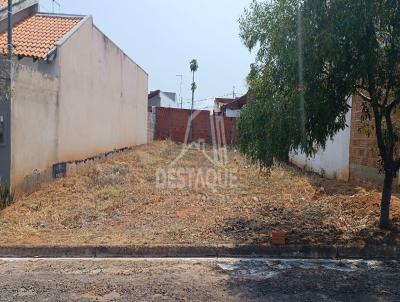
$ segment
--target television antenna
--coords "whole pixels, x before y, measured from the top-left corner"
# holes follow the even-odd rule
[[[176,76],[180,78],[180,91],[179,95],[181,106],[181,110],[183,107],[183,102],[182,93],[182,89],[183,75],[182,74],[176,75]]]

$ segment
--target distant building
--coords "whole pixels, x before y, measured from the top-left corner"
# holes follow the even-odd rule
[[[179,105],[177,101],[177,97],[176,93],[169,92],[165,92],[158,90],[154,91],[152,91],[148,96],[148,106],[151,107],[156,107],[175,108],[179,108],[180,104]]]
[[[233,102],[235,100],[232,98],[216,98],[214,101],[214,115],[221,115],[221,109],[223,106]]]
[[[227,117],[238,117],[240,116],[240,112],[245,105],[248,104],[249,100],[249,92],[241,97],[224,105],[220,108],[220,115]]]

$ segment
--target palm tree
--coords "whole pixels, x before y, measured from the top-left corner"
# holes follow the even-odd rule
[[[193,141],[192,140],[192,119],[194,107],[194,95],[196,88],[197,90],[197,85],[195,82],[195,72],[197,72],[198,68],[198,63],[196,59],[193,59],[190,63],[190,69],[193,75],[193,79],[191,87],[192,93],[191,113],[190,116],[190,127],[189,138],[189,142]]]
[[[198,69],[198,63],[196,59],[193,59],[190,63],[190,69],[192,72],[196,72]]]

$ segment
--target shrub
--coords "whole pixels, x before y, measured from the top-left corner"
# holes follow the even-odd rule
[[[11,205],[14,200],[14,195],[12,191],[11,192],[10,187],[8,184],[1,182],[0,183],[0,208],[3,209]]]

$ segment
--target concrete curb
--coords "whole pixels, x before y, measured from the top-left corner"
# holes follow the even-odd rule
[[[54,246],[37,247],[19,246],[0,247],[0,258],[107,258],[196,258],[251,257],[278,258],[327,259],[357,259],[380,260],[400,260],[400,247],[384,246],[357,247],[353,246],[304,246],[294,245],[281,247],[265,245],[206,245],[202,246],[196,245],[160,245],[158,246],[84,246],[80,247]]]

